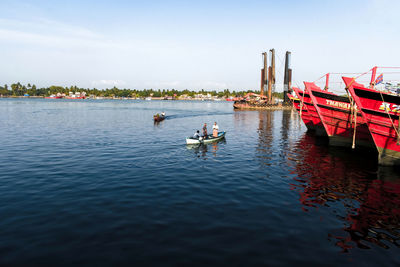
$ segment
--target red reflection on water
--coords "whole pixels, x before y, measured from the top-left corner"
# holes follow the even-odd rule
[[[294,172],[297,176],[296,183],[291,184],[293,190],[299,191],[302,208],[305,212],[311,212],[313,208],[325,208],[332,209],[330,203],[338,202],[343,205],[346,214],[338,217],[343,219],[346,225],[343,229],[348,235],[342,233],[336,234],[329,234],[329,237],[338,240],[334,243],[346,252],[355,247],[367,249],[373,244],[386,248],[393,246],[400,247],[400,181],[395,170],[379,168],[374,164],[373,157],[366,157],[361,153],[351,153],[345,150],[334,150],[325,146],[319,146],[315,144],[316,139],[312,136],[306,134],[299,141],[293,151],[294,158],[290,160],[295,161]],[[338,213],[337,209],[332,212]]]

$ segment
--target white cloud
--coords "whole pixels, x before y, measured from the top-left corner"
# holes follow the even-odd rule
[[[34,20],[20,21],[22,20],[0,19],[0,40],[7,42],[38,45],[42,47],[50,47],[64,49],[62,48],[79,47],[104,48],[113,48],[117,49],[126,48],[128,44],[121,42],[116,42],[103,35],[83,27],[76,26],[42,18],[39,18]]]
[[[191,89],[198,90],[202,89],[213,90],[220,90],[228,88],[228,84],[223,82],[207,81],[184,81],[186,82],[178,81],[168,81],[162,82],[152,81],[148,81],[144,83],[146,87],[146,88],[163,89]]]
[[[144,82],[145,87],[150,88],[161,89],[173,89],[181,86],[183,84],[179,81],[160,81],[162,82],[154,81],[146,81],[148,82]]]
[[[93,81],[91,82],[92,86],[97,87],[101,87],[114,86],[119,87],[117,86],[122,86],[126,85],[126,82],[121,80],[99,80],[97,81]]]
[[[202,87],[206,88],[219,89],[225,89],[227,88],[227,84],[223,82],[218,82],[209,81],[202,83]]]
[[[56,35],[63,35],[78,36],[88,38],[102,38],[103,36],[95,32],[84,27],[63,23],[56,21],[44,18],[39,18],[28,20],[22,20],[8,19],[0,18],[0,27],[10,29],[17,29],[29,32],[44,33],[52,33]]]

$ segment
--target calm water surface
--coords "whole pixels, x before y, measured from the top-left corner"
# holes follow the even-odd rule
[[[86,100],[0,99],[0,251],[0,264],[80,264],[103,265],[117,264],[200,265],[288,265],[301,264],[338,265],[400,265],[400,172],[390,168],[381,168],[376,165],[376,155],[326,147],[325,141],[308,134],[296,114],[290,111],[234,111],[231,103],[215,102]],[[216,120],[227,133],[226,140],[212,145],[196,147],[186,147],[184,139],[207,122],[210,126]],[[165,111],[169,117],[164,121],[155,125],[152,120],[152,114]]]

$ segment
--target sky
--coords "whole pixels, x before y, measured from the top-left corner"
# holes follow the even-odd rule
[[[197,1],[126,1],[122,0],[104,1],[38,1],[0,0],[0,84],[9,84],[17,82],[35,84],[39,87],[54,85],[104,89],[114,87],[136,89],[166,89],[247,90],[260,88],[261,53],[272,48],[276,49],[277,91],[281,90],[283,81],[284,57],[286,51],[292,51],[291,66],[293,70],[293,84],[301,86],[303,81],[313,81],[328,72],[363,72],[374,66],[400,66],[400,21],[398,17],[400,6],[399,0],[333,1],[211,1],[207,0]]]

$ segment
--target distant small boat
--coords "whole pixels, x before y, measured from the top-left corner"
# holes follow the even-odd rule
[[[67,96],[64,98],[69,99],[86,99],[86,97],[84,96]]]
[[[146,96],[145,100],[149,101],[153,99],[151,97],[147,97]]]
[[[53,94],[54,95],[51,95],[47,97],[44,98],[46,99],[59,99],[64,98],[62,96],[58,96]]]
[[[154,115],[153,119],[154,117],[154,122],[158,122],[163,121],[166,117],[167,116],[157,115],[159,116],[155,115]]]
[[[222,132],[218,132],[218,136],[217,137],[213,137],[212,134],[208,135],[206,139],[196,139],[192,137],[190,137],[186,138],[186,144],[190,145],[199,144],[205,144],[215,142],[221,140],[225,137],[226,132],[224,131]]]

